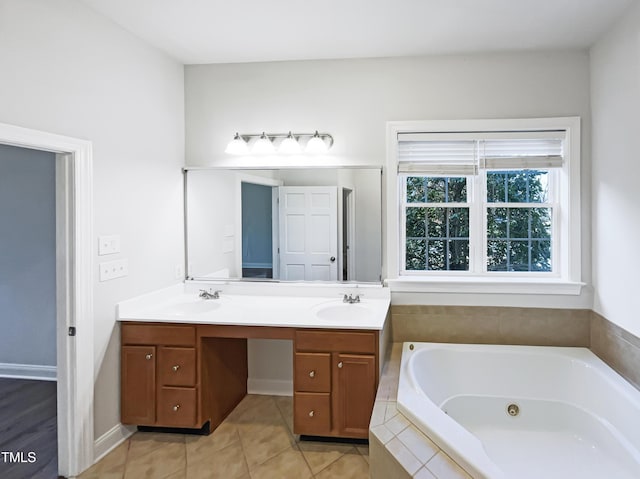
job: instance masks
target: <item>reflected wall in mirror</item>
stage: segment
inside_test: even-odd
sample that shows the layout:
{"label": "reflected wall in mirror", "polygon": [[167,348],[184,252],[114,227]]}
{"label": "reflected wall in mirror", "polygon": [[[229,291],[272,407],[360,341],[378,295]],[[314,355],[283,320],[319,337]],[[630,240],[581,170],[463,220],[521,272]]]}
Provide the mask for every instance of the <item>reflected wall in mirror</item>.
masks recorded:
{"label": "reflected wall in mirror", "polygon": [[187,272],[188,279],[203,279],[242,278],[256,280],[381,282],[381,168],[333,168],[260,170],[211,168],[207,169],[187,169],[185,173]]}

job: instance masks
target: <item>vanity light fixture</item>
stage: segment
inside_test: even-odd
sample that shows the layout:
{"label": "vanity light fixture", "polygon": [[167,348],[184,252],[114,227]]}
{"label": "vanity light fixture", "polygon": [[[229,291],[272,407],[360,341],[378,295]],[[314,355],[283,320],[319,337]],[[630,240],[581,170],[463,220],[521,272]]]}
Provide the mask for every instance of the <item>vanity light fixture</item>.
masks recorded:
{"label": "vanity light fixture", "polygon": [[315,133],[280,133],[242,134],[236,133],[233,139],[226,147],[225,153],[235,155],[247,155],[251,154],[258,155],[278,154],[289,155],[302,154],[304,144],[304,152],[308,154],[325,154],[334,143],[333,137],[328,133],[319,133],[316,129]]}
{"label": "vanity light fixture", "polygon": [[225,153],[235,155],[245,155],[249,154],[249,147],[247,141],[237,133],[236,133],[233,140],[228,144],[225,150]]}
{"label": "vanity light fixture", "polygon": [[328,148],[322,137],[320,135],[316,129],[315,134],[310,138],[306,146],[306,152],[312,154],[323,154],[327,152]]}
{"label": "vanity light fixture", "polygon": [[299,154],[303,151],[297,139],[292,135],[291,130],[287,137],[281,142],[279,147],[278,152],[282,154]]}
{"label": "vanity light fixture", "polygon": [[253,146],[252,153],[257,154],[271,154],[275,153],[275,148],[272,141],[270,137],[269,137],[263,132]]}

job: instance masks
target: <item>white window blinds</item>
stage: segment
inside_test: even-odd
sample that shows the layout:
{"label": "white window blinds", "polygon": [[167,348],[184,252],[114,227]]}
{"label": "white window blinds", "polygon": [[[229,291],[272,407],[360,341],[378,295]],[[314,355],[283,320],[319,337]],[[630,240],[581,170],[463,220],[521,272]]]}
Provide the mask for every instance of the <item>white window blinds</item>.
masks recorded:
{"label": "white window blinds", "polygon": [[493,169],[536,169],[561,167],[563,159],[563,143],[566,131],[519,131],[517,132],[479,132],[457,133],[398,133],[398,171],[402,173],[412,173],[446,175],[472,175],[477,173],[478,168]]}

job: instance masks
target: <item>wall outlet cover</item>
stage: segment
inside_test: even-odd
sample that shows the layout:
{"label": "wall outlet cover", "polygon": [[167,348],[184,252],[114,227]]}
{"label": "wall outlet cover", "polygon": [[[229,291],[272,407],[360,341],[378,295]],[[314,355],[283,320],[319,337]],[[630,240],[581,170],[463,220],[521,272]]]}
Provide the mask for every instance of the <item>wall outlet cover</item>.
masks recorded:
{"label": "wall outlet cover", "polygon": [[99,264],[99,280],[102,282],[126,276],[128,275],[128,259],[117,260],[108,262],[104,262]]}

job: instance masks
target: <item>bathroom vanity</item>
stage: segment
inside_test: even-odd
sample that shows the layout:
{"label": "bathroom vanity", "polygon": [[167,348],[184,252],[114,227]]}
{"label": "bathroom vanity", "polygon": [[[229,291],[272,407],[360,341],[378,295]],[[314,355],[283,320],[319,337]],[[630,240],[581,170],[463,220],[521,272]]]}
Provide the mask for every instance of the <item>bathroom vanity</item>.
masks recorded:
{"label": "bathroom vanity", "polygon": [[[367,438],[369,422],[376,392],[385,345],[389,294],[385,288],[354,289],[365,298],[358,304],[344,303],[330,287],[319,292],[312,288],[295,288],[295,295],[260,296],[228,293],[234,287],[224,287],[219,299],[202,300],[186,286],[182,285],[119,304],[118,314],[121,325],[121,423],[143,426],[202,429],[206,432],[213,431],[247,394],[247,338],[284,339],[293,341],[294,434],[350,438]],[[341,292],[352,288],[340,287]],[[300,296],[313,292],[314,296]]]}

